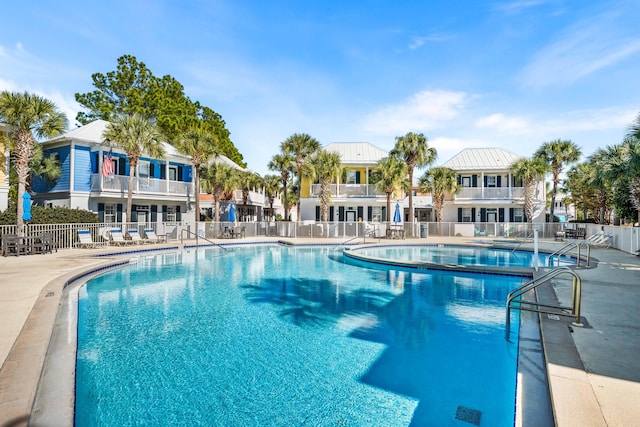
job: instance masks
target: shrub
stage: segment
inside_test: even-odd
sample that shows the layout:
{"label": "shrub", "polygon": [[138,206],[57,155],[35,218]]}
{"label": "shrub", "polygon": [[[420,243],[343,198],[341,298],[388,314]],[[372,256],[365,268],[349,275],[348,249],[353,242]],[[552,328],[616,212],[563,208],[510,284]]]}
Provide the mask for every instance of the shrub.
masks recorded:
{"label": "shrub", "polygon": [[[77,209],[71,209],[63,207],[58,207],[46,208],[33,205],[31,211],[32,219],[26,223],[33,224],[55,224],[78,223],[98,223],[99,219],[98,215],[92,211]],[[0,213],[0,225],[12,225],[16,224],[16,210],[8,209]]]}

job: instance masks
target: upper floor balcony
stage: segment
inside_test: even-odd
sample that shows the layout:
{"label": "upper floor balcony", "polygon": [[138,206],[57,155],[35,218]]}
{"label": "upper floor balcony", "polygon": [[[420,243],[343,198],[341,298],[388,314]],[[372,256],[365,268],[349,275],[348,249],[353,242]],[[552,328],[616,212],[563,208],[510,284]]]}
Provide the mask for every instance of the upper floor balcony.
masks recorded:
{"label": "upper floor balcony", "polygon": [[[332,197],[351,197],[356,198],[363,197],[386,197],[385,193],[376,189],[374,185],[358,184],[332,184],[329,186]],[[313,184],[311,187],[310,197],[315,198],[319,197],[321,192],[321,184]]]}
{"label": "upper floor balcony", "polygon": [[[133,186],[133,194],[143,194],[155,196],[167,195],[176,196],[182,196],[186,197],[190,195],[192,191],[192,183],[188,182],[151,178],[144,178],[134,177]],[[101,174],[92,174],[91,181],[91,192],[116,193],[127,193],[129,186],[129,177],[122,175],[112,175],[106,178]]]}
{"label": "upper floor balcony", "polygon": [[524,199],[525,188],[523,187],[461,187],[453,198],[457,200],[464,199],[487,200],[501,200]]}

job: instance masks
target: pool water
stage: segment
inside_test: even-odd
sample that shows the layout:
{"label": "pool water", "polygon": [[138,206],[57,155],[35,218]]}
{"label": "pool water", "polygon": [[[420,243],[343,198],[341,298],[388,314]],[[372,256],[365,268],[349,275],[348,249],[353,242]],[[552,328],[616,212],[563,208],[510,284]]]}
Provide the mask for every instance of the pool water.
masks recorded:
{"label": "pool water", "polygon": [[[364,426],[390,426],[513,425],[517,361],[517,331],[511,343],[504,340],[504,303],[507,293],[522,282],[519,278],[483,274],[458,276],[442,271],[415,273],[390,270],[374,270],[343,264],[334,249],[249,246],[224,251],[219,248],[139,257],[137,263],[91,280],[80,290],[79,299],[76,387],[76,425]],[[519,321],[514,313],[514,332]]]}
{"label": "pool water", "polygon": [[[548,254],[540,253],[536,256],[533,252],[518,250],[467,246],[423,245],[421,246],[391,246],[358,248],[358,254],[404,261],[415,261],[428,263],[458,265],[481,266],[530,267],[547,265]],[[561,262],[566,262],[568,258],[562,258]],[[533,262],[537,259],[537,265]]]}

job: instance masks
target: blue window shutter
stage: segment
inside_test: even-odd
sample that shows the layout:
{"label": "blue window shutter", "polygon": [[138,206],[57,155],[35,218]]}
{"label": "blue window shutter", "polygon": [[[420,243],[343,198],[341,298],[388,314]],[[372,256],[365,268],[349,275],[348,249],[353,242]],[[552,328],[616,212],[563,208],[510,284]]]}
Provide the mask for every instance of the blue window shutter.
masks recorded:
{"label": "blue window shutter", "polygon": [[98,212],[99,220],[100,222],[104,222],[104,216],[105,204],[103,203],[98,203]]}
{"label": "blue window shutter", "polygon": [[182,166],[178,166],[177,171],[177,180],[179,181],[183,181],[183,168]]}

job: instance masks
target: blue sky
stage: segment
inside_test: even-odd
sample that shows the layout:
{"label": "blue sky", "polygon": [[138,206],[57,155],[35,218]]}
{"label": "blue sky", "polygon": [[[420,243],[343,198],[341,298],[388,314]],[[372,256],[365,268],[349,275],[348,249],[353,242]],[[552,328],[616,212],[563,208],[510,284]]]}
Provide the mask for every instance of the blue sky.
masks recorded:
{"label": "blue sky", "polygon": [[367,141],[388,151],[397,137],[411,131],[424,133],[438,152],[439,165],[466,147],[501,147],[528,157],[544,142],[559,138],[572,140],[588,155],[598,148],[620,143],[628,126],[640,112],[640,0],[393,1],[251,1],[245,0],[159,1],[23,1],[4,4],[0,29],[0,90],[30,91],[48,97],[68,114],[72,128],[79,108],[73,94],[93,91],[91,75],[115,70],[117,57],[132,54],[157,76],[170,75],[183,84],[187,95],[221,114],[249,168],[263,174],[268,173],[267,164],[283,140],[294,133],[308,133],[322,142]]}

